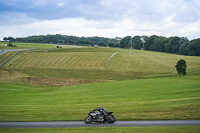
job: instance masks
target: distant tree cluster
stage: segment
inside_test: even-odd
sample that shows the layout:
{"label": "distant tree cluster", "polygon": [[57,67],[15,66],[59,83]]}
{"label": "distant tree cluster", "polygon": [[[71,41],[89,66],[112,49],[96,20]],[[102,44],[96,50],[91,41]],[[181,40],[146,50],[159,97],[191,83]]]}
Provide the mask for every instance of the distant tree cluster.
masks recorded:
{"label": "distant tree cluster", "polygon": [[189,41],[187,38],[183,37],[178,37],[176,36],[167,38],[165,37],[153,35],[153,36],[148,37],[146,36],[135,36],[131,39],[131,36],[128,36],[121,39],[120,43],[120,47],[123,48],[129,48],[131,47],[130,43],[131,44],[130,40],[133,40],[132,41],[132,47],[135,49],[143,49],[153,51],[157,51],[162,52],[179,54],[183,55],[200,56],[200,38]]}
{"label": "distant tree cluster", "polygon": [[21,38],[13,38],[13,41],[17,42],[32,43],[45,43],[52,44],[75,45],[84,45],[88,46],[88,45],[92,46],[96,45],[100,46],[119,47],[120,38],[116,37],[117,38],[112,38],[96,37],[98,36],[92,37],[82,37],[70,36],[58,34],[54,35],[46,35],[32,36]]}
{"label": "distant tree cluster", "polygon": [[67,45],[78,45],[93,46],[95,45],[107,47],[106,46],[112,47],[129,48],[131,47],[135,49],[141,49],[153,51],[157,51],[162,52],[179,54],[183,55],[200,56],[200,38],[189,41],[187,38],[183,37],[177,37],[177,36],[166,38],[166,37],[154,35],[149,37],[147,36],[135,36],[131,38],[131,36],[127,36],[123,38],[118,37],[114,38],[96,37],[98,36],[90,37],[82,37],[70,36],[58,34],[54,35],[45,35],[31,36],[22,38],[4,37],[4,40],[9,40],[12,42],[36,43],[60,44]]}

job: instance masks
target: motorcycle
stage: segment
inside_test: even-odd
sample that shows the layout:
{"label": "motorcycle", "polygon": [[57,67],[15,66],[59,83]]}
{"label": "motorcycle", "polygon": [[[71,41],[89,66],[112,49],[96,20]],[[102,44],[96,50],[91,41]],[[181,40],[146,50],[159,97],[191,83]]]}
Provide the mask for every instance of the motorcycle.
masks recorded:
{"label": "motorcycle", "polygon": [[114,123],[116,120],[116,118],[113,114],[112,116],[113,112],[108,112],[107,110],[103,111],[100,111],[95,109],[95,110],[90,111],[88,115],[85,119],[84,122],[87,124],[89,124],[93,122],[100,122],[104,123],[102,122]]}

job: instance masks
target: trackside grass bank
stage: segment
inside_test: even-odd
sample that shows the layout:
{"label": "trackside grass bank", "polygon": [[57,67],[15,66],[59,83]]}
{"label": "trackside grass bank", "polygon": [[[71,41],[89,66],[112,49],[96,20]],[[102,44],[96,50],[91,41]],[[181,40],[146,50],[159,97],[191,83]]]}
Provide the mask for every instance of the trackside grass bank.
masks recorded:
{"label": "trackside grass bank", "polygon": [[176,133],[199,133],[200,127],[200,126],[176,126],[164,127],[160,126],[162,127],[117,127],[113,128],[107,127],[83,128],[0,128],[0,132],[7,133],[19,133],[23,132],[30,133],[67,133],[102,133],[106,132],[113,133],[171,133],[169,132]]}
{"label": "trackside grass bank", "polygon": [[0,121],[55,121],[78,120],[83,120],[87,115],[89,111],[101,105],[109,110],[114,111],[118,120],[168,120],[185,119],[183,120],[192,119],[200,119],[200,80],[199,76],[188,76],[186,77],[162,78],[145,79],[121,81],[107,82],[64,87],[53,87],[35,86],[23,84],[0,83]]}

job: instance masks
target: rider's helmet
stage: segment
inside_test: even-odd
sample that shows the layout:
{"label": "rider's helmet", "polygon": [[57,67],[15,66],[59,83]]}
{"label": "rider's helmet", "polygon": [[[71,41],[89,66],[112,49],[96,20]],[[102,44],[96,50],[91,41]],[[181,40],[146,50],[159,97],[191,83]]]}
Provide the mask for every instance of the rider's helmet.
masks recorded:
{"label": "rider's helmet", "polygon": [[101,105],[100,107],[99,105],[98,110],[103,110],[104,109]]}

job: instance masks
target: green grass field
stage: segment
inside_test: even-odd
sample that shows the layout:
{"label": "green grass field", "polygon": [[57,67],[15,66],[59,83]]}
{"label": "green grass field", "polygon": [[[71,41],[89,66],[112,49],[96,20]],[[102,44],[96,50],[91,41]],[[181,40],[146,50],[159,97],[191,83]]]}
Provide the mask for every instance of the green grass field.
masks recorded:
{"label": "green grass field", "polygon": [[42,133],[46,132],[51,133],[88,133],[103,133],[108,132],[121,133],[167,133],[171,132],[176,133],[199,133],[200,127],[200,126],[173,126],[169,127],[117,127],[111,128],[107,127],[93,128],[56,128],[19,128],[0,128],[0,131],[4,133],[19,133],[23,132],[30,133]]}
{"label": "green grass field", "polygon": [[200,119],[200,87],[199,76],[189,77],[175,78],[162,78],[146,79],[110,82],[102,83],[97,83],[82,85],[63,87],[47,87],[19,84],[1,83],[0,105],[0,121],[54,121],[77,120],[83,120],[89,111],[101,105],[114,112],[118,120],[160,120],[193,119]]}
{"label": "green grass field", "polygon": [[[16,56],[0,69],[0,121],[63,121],[68,120],[72,121],[84,119],[89,111],[101,105],[109,110],[114,111],[118,120],[153,120],[200,119],[200,61],[200,57],[186,56],[156,52],[137,50],[133,50],[133,54],[129,54],[129,50],[113,48],[88,48],[72,48],[54,49],[43,51],[22,52]],[[178,77],[175,67],[176,62],[180,59],[184,59],[187,63],[187,71],[188,75],[184,77]],[[26,44],[22,44],[24,48],[30,46],[30,48],[47,48],[47,45]],[[0,56],[0,61],[4,60],[14,53],[7,53]],[[119,52],[108,62],[109,57],[117,51]]]}

